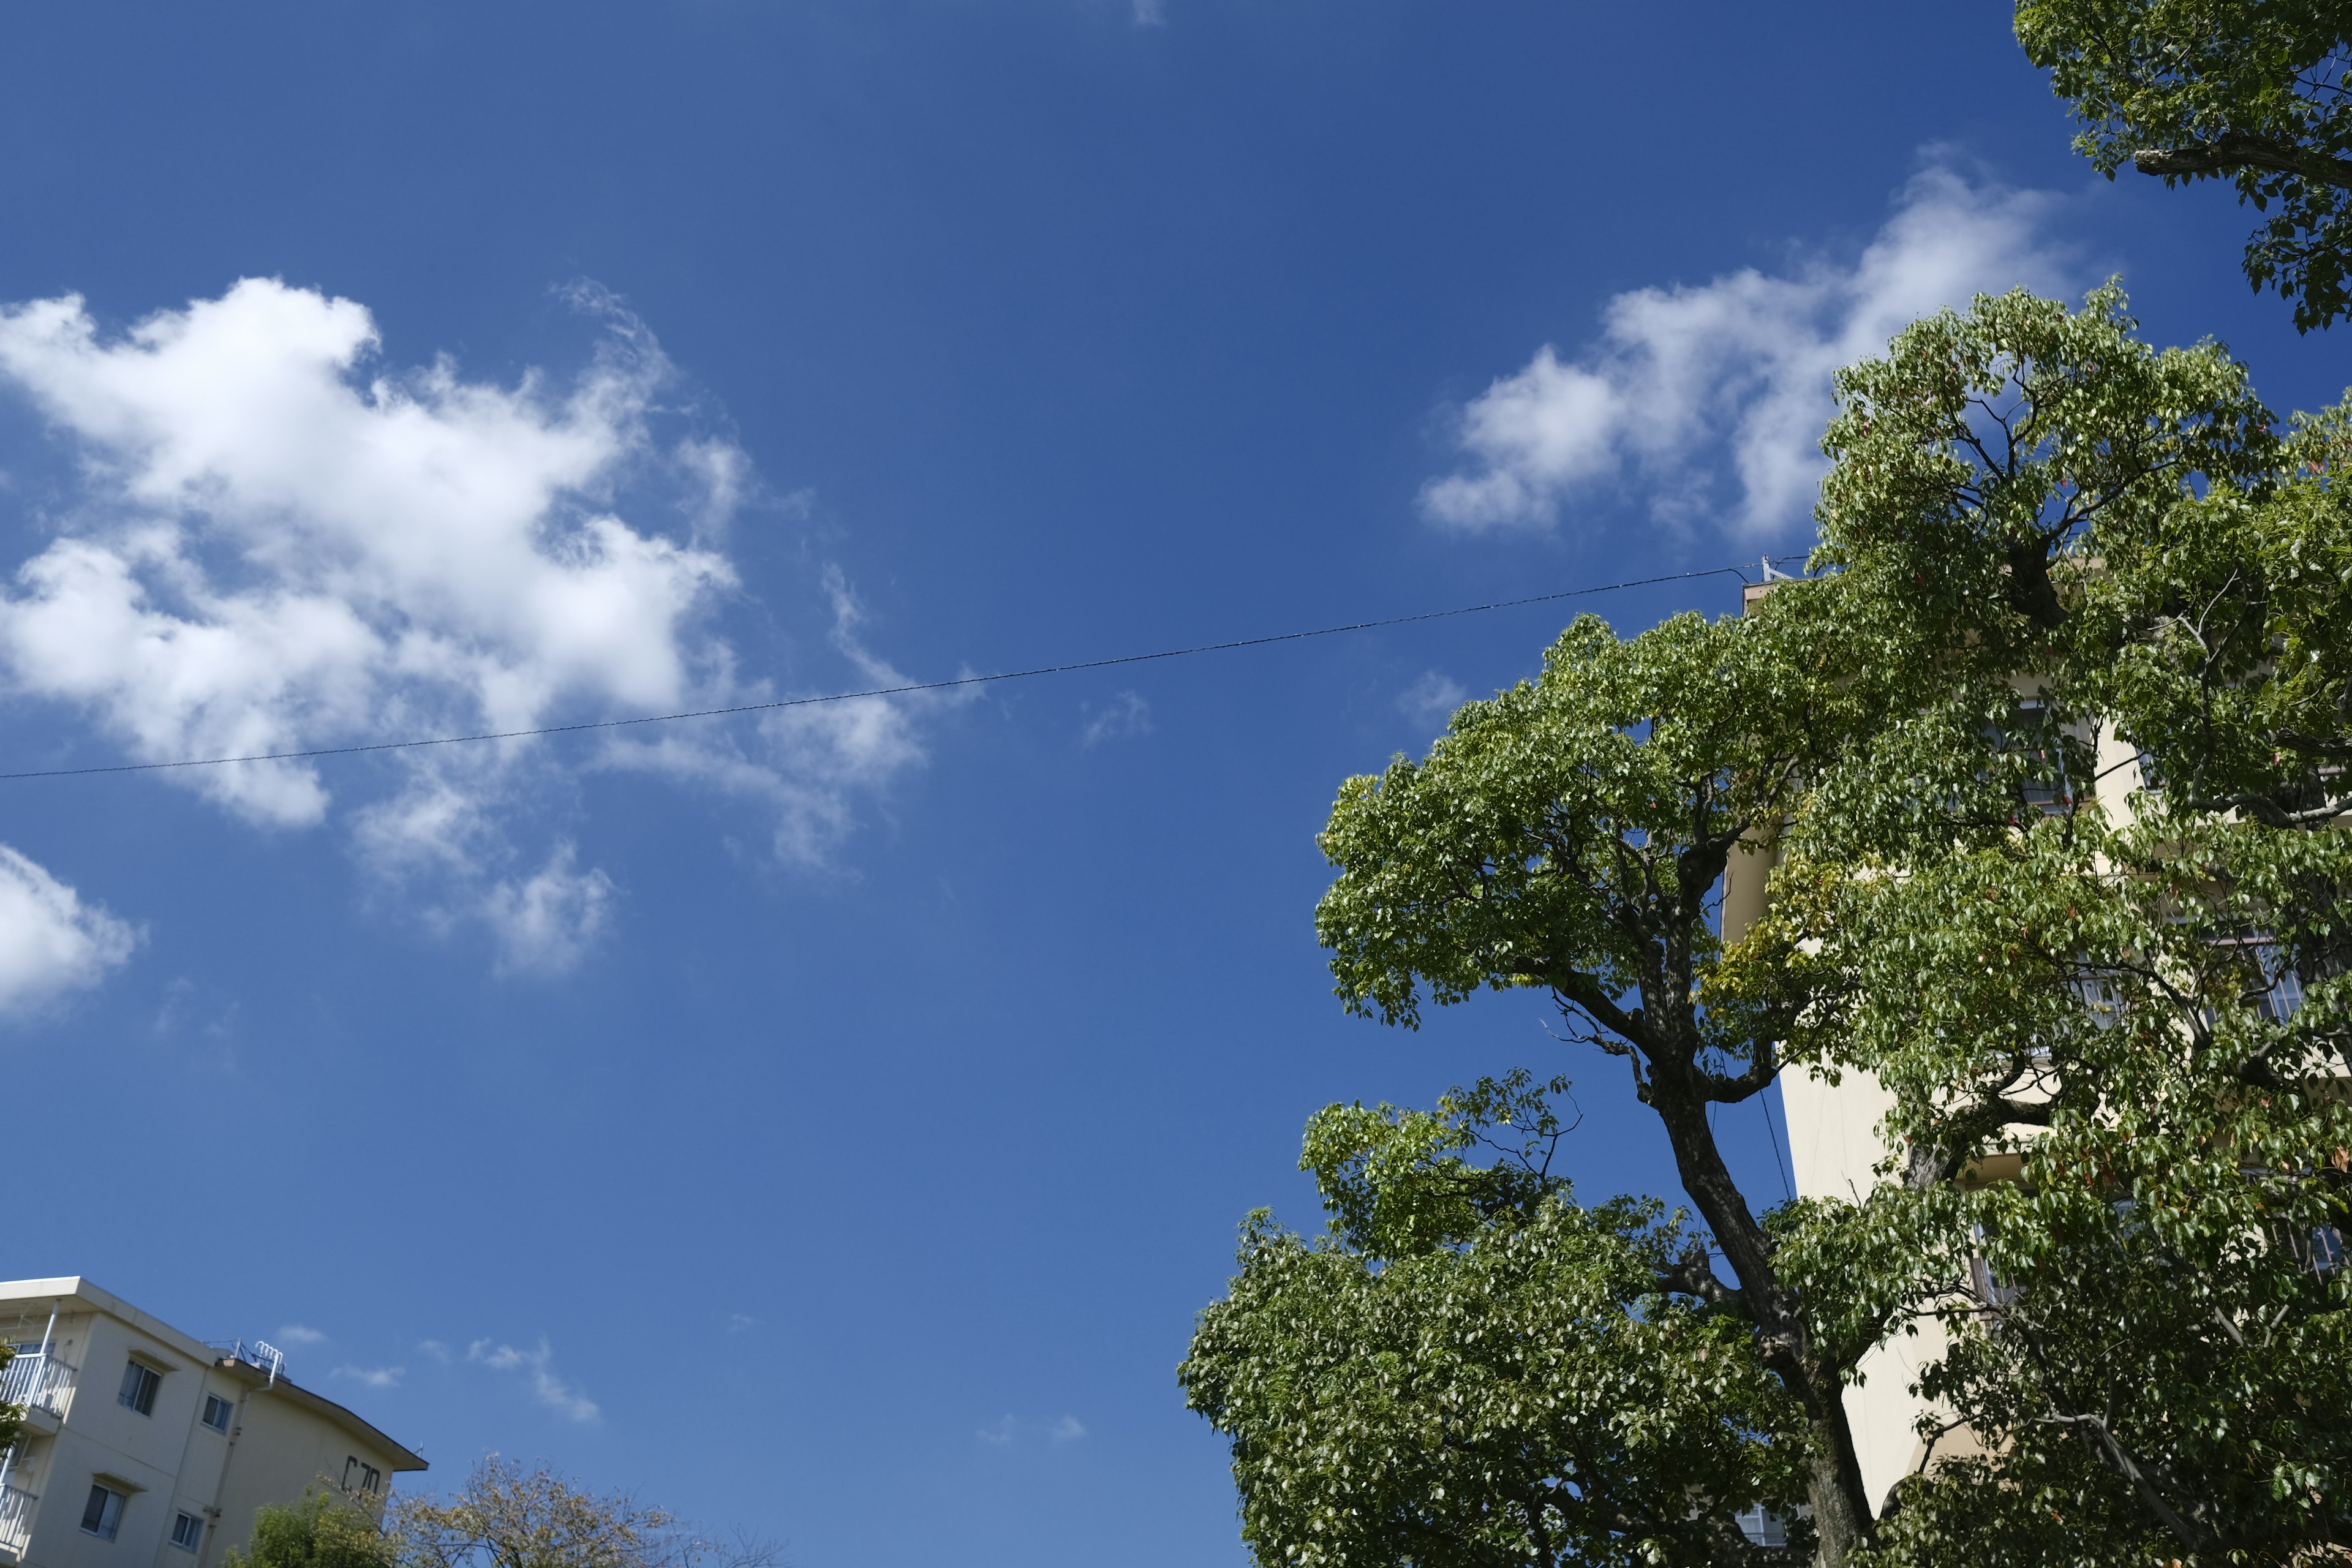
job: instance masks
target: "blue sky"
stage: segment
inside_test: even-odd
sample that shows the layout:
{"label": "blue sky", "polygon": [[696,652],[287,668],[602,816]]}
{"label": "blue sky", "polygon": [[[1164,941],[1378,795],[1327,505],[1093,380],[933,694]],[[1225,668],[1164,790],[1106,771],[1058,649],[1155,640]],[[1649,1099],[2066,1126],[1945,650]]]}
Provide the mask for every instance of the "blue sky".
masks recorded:
{"label": "blue sky", "polygon": [[[0,671],[12,772],[608,718],[1136,652],[1688,571],[1801,549],[1829,368],[1975,287],[2080,288],[2118,270],[2153,338],[2225,338],[2282,408],[2330,399],[2332,359],[2237,276],[2243,221],[2222,195],[2096,180],[2008,35],[2005,9],[1280,0],[122,5],[12,13],[0,170]],[[1181,1406],[1171,1371],[1252,1205],[1314,1218],[1294,1161],[1303,1118],[1332,1099],[1414,1101],[1515,1063],[1576,1075],[1588,1116],[1570,1155],[1583,1191],[1670,1190],[1664,1149],[1612,1063],[1564,1055],[1529,999],[1486,998],[1404,1036],[1340,1016],[1312,936],[1317,827],[1340,778],[1427,742],[1450,702],[1528,673],[1563,612],[1539,608],[933,697],[467,751],[0,784],[0,1002],[20,1178],[6,1274],[81,1273],[199,1334],[282,1336],[296,1373],[427,1452],[441,1481],[495,1449],[785,1541],[802,1566],[1241,1563],[1222,1445]],[[1609,596],[1617,625],[1737,604],[1722,577]],[[1779,1190],[1760,1111],[1725,1113],[1755,1192]]]}

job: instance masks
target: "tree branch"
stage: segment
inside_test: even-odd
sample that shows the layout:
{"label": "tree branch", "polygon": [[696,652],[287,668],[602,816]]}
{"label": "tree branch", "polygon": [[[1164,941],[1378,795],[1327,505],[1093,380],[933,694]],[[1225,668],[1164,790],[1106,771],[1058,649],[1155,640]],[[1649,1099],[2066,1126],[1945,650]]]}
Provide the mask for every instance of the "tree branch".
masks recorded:
{"label": "tree branch", "polygon": [[1660,1292],[1690,1296],[1746,1320],[1749,1317],[1746,1298],[1740,1289],[1726,1285],[1715,1276],[1703,1253],[1693,1252],[1654,1275],[1655,1287]]}
{"label": "tree branch", "polygon": [[2232,132],[2208,142],[2179,148],[2138,150],[2132,155],[2135,167],[2143,174],[2168,177],[2187,177],[2224,173],[2242,167],[2257,167],[2300,176],[2352,191],[2352,160],[2306,153],[2285,143]]}

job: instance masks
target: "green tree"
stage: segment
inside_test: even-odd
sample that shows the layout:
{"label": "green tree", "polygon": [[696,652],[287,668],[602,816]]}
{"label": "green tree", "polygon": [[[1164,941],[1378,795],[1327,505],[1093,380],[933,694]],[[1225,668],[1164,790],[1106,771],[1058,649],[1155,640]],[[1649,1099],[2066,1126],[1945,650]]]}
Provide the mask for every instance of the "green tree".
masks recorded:
{"label": "green tree", "polygon": [[[1743,1562],[1751,1555],[1733,1513],[1756,1503],[1790,1512],[1803,1495],[1799,1448],[1774,1436],[1801,1426],[1781,1386],[1755,1364],[1745,1323],[1717,1305],[1694,1240],[1650,1204],[1625,1200],[1582,1210],[1549,1166],[1561,1128],[1524,1073],[1448,1096],[1433,1114],[1332,1106],[1308,1126],[1306,1155],[1333,1217],[1328,1233],[1310,1243],[1257,1213],[1244,1229],[1239,1275],[1228,1298],[1205,1312],[1180,1376],[1191,1404],[1233,1437],[1246,1539],[1267,1563],[1438,1567]],[[1501,1153],[1482,1166],[1465,1155]]]}
{"label": "green tree", "polygon": [[[0,1453],[4,1453],[16,1442],[21,1432],[26,1412],[23,1406],[0,1403]],[[5,1342],[0,1342],[0,1372],[4,1372],[16,1354],[14,1350]]]}
{"label": "green tree", "polygon": [[[1777,1427],[1754,1406],[1757,1439],[1801,1473],[1826,1562],[2281,1561],[2345,1535],[2347,1269],[2336,1268],[2352,1129],[2333,1074],[2352,1060],[2346,981],[2352,854],[2344,827],[2352,517],[2336,478],[2352,453],[2342,412],[2279,430],[2222,350],[2145,346],[2111,287],[2076,310],[2017,292],[1923,321],[1840,380],[1815,579],[1779,586],[1749,619],[1678,619],[1628,639],[1584,619],[1551,648],[1539,679],[1461,710],[1427,756],[1344,784],[1321,843],[1339,872],[1318,915],[1346,1005],[1396,1025],[1483,989],[1546,991],[1576,1037],[1625,1059],[1731,1283],[1653,1269],[1647,1299],[1618,1293],[1620,1345],[1673,1354],[1629,1328],[1665,1301],[1714,1310],[1784,1397]],[[1857,1202],[1812,1200],[1761,1215],[1725,1169],[1706,1110],[1759,1093],[1789,1067],[1832,1076],[1866,1068],[1894,1093],[1887,1182]],[[1870,1348],[1933,1319],[1952,1337],[1922,1387],[1996,1443],[1904,1485],[1885,1521],[1861,1492],[1842,1395]],[[1254,1230],[1235,1293],[1202,1321],[1231,1341],[1299,1301],[1391,1257],[1353,1239],[1343,1200],[1340,1241],[1318,1249]],[[1770,913],[1727,947],[1712,917],[1727,872],[1768,847],[1780,858]],[[1330,1406],[1292,1405],[1292,1439],[1235,1454],[1247,1498],[1291,1483]],[[1272,1505],[1254,1538],[1267,1563],[1308,1544]],[[2109,816],[2095,784],[2117,764],[2141,778],[2132,812]],[[1507,1291],[1512,1276],[1449,1261],[1454,1293]],[[1616,1227],[1619,1244],[1656,1262],[1663,1235]]]}
{"label": "green tree", "polygon": [[2015,22],[2020,40],[2084,125],[2075,145],[2111,178],[2126,162],[2169,184],[2225,178],[2266,217],[2249,240],[2243,265],[2249,279],[2294,300],[2296,325],[2305,331],[2335,321],[2351,309],[2352,239],[2352,6],[2342,0],[2020,0]]}
{"label": "green tree", "polygon": [[[1626,640],[1592,617],[1578,620],[1549,652],[1539,679],[1463,709],[1423,762],[1397,759],[1383,774],[1347,782],[1320,843],[1340,872],[1317,913],[1342,996],[1350,1009],[1412,1027],[1425,997],[1451,1005],[1483,988],[1539,988],[1550,994],[1573,1036],[1626,1061],[1636,1095],[1662,1121],[1684,1186],[1734,1279],[1717,1299],[1748,1324],[1752,1355],[1782,1384],[1800,1414],[1810,1499],[1827,1561],[1838,1563],[1865,1538],[1870,1514],[1841,1395],[1854,1360],[1872,1336],[1828,1333],[1774,1261],[1775,1241],[1721,1157],[1709,1110],[1760,1093],[1781,1070],[1783,1046],[1829,976],[1796,945],[1759,940],[1727,954],[1714,923],[1715,902],[1731,861],[1797,809],[1807,781],[1832,763],[1868,697],[1834,662],[1808,656],[1808,629],[1797,616],[1714,621],[1685,616]],[[1714,1288],[1703,1266],[1685,1281],[1692,1290]]]}
{"label": "green tree", "polygon": [[228,1568],[395,1568],[398,1560],[394,1542],[383,1532],[378,1512],[351,1494],[321,1488],[310,1490],[299,1503],[264,1506],[257,1511],[249,1544],[245,1550],[232,1549],[226,1559]]}
{"label": "green tree", "polygon": [[[1923,1388],[2002,1447],[1911,1482],[1885,1549],[1925,1563],[1997,1549],[2017,1561],[2287,1560],[2352,1538],[2352,1389],[2346,1385],[2352,1280],[2339,1263],[2352,1121],[2345,1104],[2352,864],[2345,768],[2352,757],[2343,617],[2352,605],[2352,510],[2338,479],[2352,451],[2341,409],[2278,432],[2221,350],[2148,351],[2108,289],[2078,314],[2019,295],[1913,327],[1886,357],[1842,376],[1820,560],[1843,571],[1823,597],[1872,625],[1916,606],[1913,636],[1883,650],[1905,665],[1911,700],[1812,792],[1792,831],[1775,921],[1850,981],[1790,1052],[1829,1071],[1865,1067],[1895,1094],[1886,1130],[1906,1179],[1873,1195],[1861,1220],[1919,1238],[1911,1298],[1953,1336]],[[2127,813],[2109,814],[2094,786],[2103,763],[2138,781]],[[2008,1162],[2017,1181],[1963,1179]],[[2046,1553],[2018,1545],[2048,1527]]]}

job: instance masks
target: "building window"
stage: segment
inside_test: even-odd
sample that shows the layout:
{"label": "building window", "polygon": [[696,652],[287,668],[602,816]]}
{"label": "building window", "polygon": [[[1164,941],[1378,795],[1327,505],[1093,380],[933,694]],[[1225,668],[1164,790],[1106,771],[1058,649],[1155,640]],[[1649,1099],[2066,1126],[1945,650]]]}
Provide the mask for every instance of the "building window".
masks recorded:
{"label": "building window", "polygon": [[101,1484],[93,1483],[81,1521],[82,1531],[110,1542],[116,1539],[127,1497],[124,1493],[114,1490]]}
{"label": "building window", "polygon": [[204,1526],[199,1516],[183,1511],[175,1515],[171,1538],[172,1544],[175,1547],[193,1552],[198,1550],[202,1540]]}
{"label": "building window", "polygon": [[2271,983],[2255,1002],[2255,1009],[2266,1021],[2283,1025],[2302,1006],[2305,998],[2301,978],[2274,946],[2264,945],[2257,949],[2257,955],[2262,966],[2262,978]]}
{"label": "building window", "polygon": [[2307,1245],[2297,1248],[2314,1272],[2324,1276],[2343,1267],[2346,1255],[2345,1240],[2340,1228],[2331,1225],[2323,1225],[2310,1231]]}
{"label": "building window", "polygon": [[203,1425],[225,1435],[229,1429],[234,1406],[230,1402],[217,1395],[207,1394],[201,1420]]}
{"label": "building window", "polygon": [[2248,931],[2234,938],[2223,939],[2216,945],[2239,948],[2250,957],[2253,984],[2240,993],[2240,1001],[2251,1004],[2257,1015],[2272,1024],[2284,1024],[2302,1007],[2305,998],[2302,977],[2294,966],[2291,954],[2264,931]]}
{"label": "building window", "polygon": [[152,1415],[162,1375],[157,1370],[134,1360],[127,1364],[119,1396],[119,1403],[142,1415]]}
{"label": "building window", "polygon": [[2095,1026],[2103,1029],[2113,1027],[2122,1018],[2124,995],[2107,978],[2094,973],[2079,973],[2066,984],[2087,1010]]}

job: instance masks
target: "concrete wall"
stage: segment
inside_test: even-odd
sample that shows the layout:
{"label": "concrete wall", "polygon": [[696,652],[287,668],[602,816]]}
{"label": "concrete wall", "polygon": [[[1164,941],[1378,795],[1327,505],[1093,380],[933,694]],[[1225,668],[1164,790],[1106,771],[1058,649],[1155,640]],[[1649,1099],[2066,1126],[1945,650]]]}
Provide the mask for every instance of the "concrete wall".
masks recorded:
{"label": "concrete wall", "polygon": [[[218,1352],[77,1279],[0,1284],[0,1331],[16,1342],[37,1342],[53,1300],[59,1303],[51,1350],[79,1372],[59,1419],[39,1415],[30,1424],[8,1483],[40,1499],[19,1562],[23,1568],[218,1568],[230,1550],[246,1547],[259,1507],[296,1502],[313,1488],[358,1487],[371,1467],[383,1494],[398,1470],[420,1468],[423,1462],[334,1403],[246,1363],[225,1360]],[[93,1482],[128,1495],[115,1537],[110,1542],[80,1528]],[[143,1414],[120,1403],[126,1370],[135,1360],[161,1374],[151,1411]],[[183,1511],[204,1522],[194,1551],[173,1542],[173,1520]],[[229,1402],[233,1414],[226,1433],[201,1420],[208,1394]]]}
{"label": "concrete wall", "polygon": [[[168,1540],[179,1478],[208,1374],[207,1362],[164,1340],[108,1315],[95,1313],[60,1321],[58,1333],[67,1361],[79,1363],[79,1373],[62,1427],[49,1441],[37,1488],[41,1500],[25,1560],[46,1568],[116,1568],[159,1563]],[[106,1542],[79,1529],[81,1515],[94,1479],[129,1493],[115,1541]],[[134,1356],[163,1373],[151,1415],[142,1415],[118,1403],[125,1370]]]}
{"label": "concrete wall", "polygon": [[[361,1483],[356,1464],[373,1467],[381,1478],[379,1497],[388,1492],[399,1457],[301,1407],[292,1390],[265,1387],[252,1389],[232,1430],[236,1443],[217,1493],[219,1518],[198,1563],[183,1552],[169,1553],[184,1568],[217,1568],[230,1547],[243,1548],[248,1541],[255,1514],[261,1506],[297,1500],[312,1488],[341,1488],[348,1469],[353,1489]],[[156,1568],[173,1568],[173,1564],[158,1559]]]}

